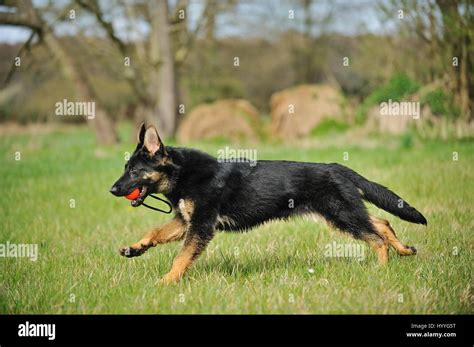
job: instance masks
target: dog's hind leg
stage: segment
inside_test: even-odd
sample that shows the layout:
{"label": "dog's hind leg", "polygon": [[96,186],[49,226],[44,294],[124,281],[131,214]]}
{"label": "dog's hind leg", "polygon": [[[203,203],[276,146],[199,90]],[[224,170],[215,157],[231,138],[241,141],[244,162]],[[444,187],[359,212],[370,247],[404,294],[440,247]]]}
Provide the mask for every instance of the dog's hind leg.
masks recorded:
{"label": "dog's hind leg", "polygon": [[389,248],[389,240],[382,234],[378,233],[371,223],[368,215],[365,209],[352,209],[346,208],[336,213],[327,212],[321,215],[327,220],[329,225],[339,230],[349,234],[356,239],[362,240],[368,243],[371,248],[377,253],[378,261],[381,265],[387,264],[389,258],[388,254]]}
{"label": "dog's hind leg", "polygon": [[387,239],[390,245],[396,250],[399,255],[404,256],[415,255],[417,252],[416,248],[412,246],[408,246],[402,243],[396,236],[395,232],[387,220],[381,219],[371,215],[370,218],[373,225],[379,235]]}
{"label": "dog's hind leg", "polygon": [[376,252],[378,259],[379,265],[384,265],[388,262],[389,258],[389,247],[388,242],[385,238],[381,237],[377,234],[369,233],[364,233],[362,236],[362,240],[366,241],[372,249]]}
{"label": "dog's hind leg", "polygon": [[141,255],[146,252],[149,248],[161,244],[169,242],[181,240],[184,236],[186,232],[187,228],[180,217],[176,217],[164,225],[159,227],[152,230],[143,236],[141,240],[128,247],[124,247],[120,249],[120,255],[127,257],[135,257]]}
{"label": "dog's hind leg", "polygon": [[314,206],[314,210],[325,218],[329,224],[342,231],[349,233],[352,237],[367,242],[370,246],[377,254],[379,263],[383,265],[388,262],[388,258],[389,243],[387,238],[383,233],[379,233],[371,221],[367,211],[359,193],[352,184],[345,179],[337,176],[333,176],[327,187],[327,194],[319,194],[318,201]]}

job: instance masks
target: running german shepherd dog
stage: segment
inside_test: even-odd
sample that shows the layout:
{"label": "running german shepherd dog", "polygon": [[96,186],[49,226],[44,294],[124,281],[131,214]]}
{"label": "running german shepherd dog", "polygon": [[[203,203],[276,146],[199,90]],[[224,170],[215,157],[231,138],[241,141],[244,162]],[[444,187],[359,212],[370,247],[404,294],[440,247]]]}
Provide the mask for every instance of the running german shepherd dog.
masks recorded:
{"label": "running german shepherd dog", "polygon": [[164,146],[155,127],[142,124],[138,134],[138,144],[132,156],[125,166],[125,172],[113,185],[109,192],[117,196],[126,196],[138,187],[141,194],[132,202],[132,206],[140,206],[148,194],[161,193],[168,199],[177,213],[171,221],[146,233],[142,239],[129,247],[121,248],[120,254],[127,257],[139,256],[150,248],[160,244],[184,239],[183,247],[175,259],[170,271],[161,281],[167,283],[179,280],[212,239],[216,230],[231,231],[244,231],[272,219],[284,219],[293,215],[312,213],[322,216],[334,227],[368,243],[377,253],[379,263],[387,263],[389,246],[393,247],[400,256],[416,255],[416,248],[405,245],[398,240],[388,221],[369,215],[363,202],[367,201],[388,212],[412,223],[427,224],[425,217],[397,195],[383,186],[368,180],[349,168],[336,163],[330,164],[259,160],[255,166],[242,162],[220,162],[215,158],[197,150]]}

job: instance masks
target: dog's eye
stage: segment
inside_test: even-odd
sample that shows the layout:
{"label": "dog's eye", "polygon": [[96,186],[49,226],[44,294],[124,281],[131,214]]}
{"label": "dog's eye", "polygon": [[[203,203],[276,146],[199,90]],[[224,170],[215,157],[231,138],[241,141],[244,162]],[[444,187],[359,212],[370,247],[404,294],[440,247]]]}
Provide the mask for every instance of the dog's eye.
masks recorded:
{"label": "dog's eye", "polygon": [[129,172],[132,174],[134,174],[138,173],[138,170],[135,168],[130,168]]}

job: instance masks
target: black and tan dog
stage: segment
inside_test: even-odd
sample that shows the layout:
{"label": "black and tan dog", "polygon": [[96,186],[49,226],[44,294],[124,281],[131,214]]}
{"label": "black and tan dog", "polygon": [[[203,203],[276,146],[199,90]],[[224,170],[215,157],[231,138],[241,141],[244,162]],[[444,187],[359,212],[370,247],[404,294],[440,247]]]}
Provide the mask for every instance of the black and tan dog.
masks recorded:
{"label": "black and tan dog", "polygon": [[175,259],[170,272],[161,281],[165,283],[178,280],[200,254],[213,237],[216,230],[233,231],[247,230],[271,219],[280,219],[299,214],[314,213],[324,217],[332,226],[368,243],[377,252],[379,263],[386,264],[390,245],[402,256],[416,254],[416,248],[405,245],[398,240],[388,221],[369,215],[363,202],[367,201],[409,222],[427,224],[423,215],[394,193],[382,186],[366,179],[352,170],[342,165],[260,160],[253,166],[243,162],[221,162],[209,155],[197,150],[164,146],[155,127],[142,125],[138,134],[138,146],[126,165],[124,173],[109,191],[117,196],[125,196],[138,187],[141,195],[131,203],[135,206],[141,205],[148,194],[163,193],[177,212],[171,221],[150,231],[139,242],[119,250],[121,254],[128,257],[139,256],[151,247],[160,244],[184,239],[183,247]]}

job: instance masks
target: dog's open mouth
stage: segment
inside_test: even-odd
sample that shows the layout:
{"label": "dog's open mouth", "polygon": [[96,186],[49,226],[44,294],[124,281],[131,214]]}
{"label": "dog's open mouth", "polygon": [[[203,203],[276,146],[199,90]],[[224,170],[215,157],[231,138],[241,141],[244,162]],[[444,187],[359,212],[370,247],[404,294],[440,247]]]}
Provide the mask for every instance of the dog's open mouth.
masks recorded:
{"label": "dog's open mouth", "polygon": [[144,201],[148,194],[147,193],[147,187],[145,186],[143,186],[139,188],[140,192],[139,196],[135,199],[131,201],[131,205],[134,207],[140,206]]}

